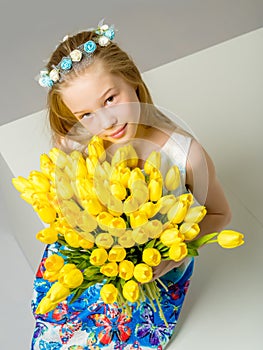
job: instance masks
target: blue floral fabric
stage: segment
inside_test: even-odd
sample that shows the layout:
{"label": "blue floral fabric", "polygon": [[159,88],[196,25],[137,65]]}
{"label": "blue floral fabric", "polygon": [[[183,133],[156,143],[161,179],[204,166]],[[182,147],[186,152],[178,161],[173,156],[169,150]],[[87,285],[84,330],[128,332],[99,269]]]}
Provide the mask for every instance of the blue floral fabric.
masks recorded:
{"label": "blue floral fabric", "polygon": [[[89,288],[74,302],[70,304],[70,295],[66,301],[60,303],[57,308],[44,315],[35,315],[36,324],[32,340],[31,350],[97,350],[101,349],[106,350],[110,349],[129,350],[164,349],[173,334],[189,284],[193,269],[194,262],[192,258],[188,263],[170,271],[160,279],[168,288],[168,292],[160,285],[161,296],[160,300],[164,314],[168,323],[168,328],[159,314],[158,307],[154,302],[156,312],[148,299],[139,305],[131,303],[132,315],[128,316],[119,309],[116,304],[109,305],[104,303],[100,297],[100,289],[103,284],[97,284]],[[34,293],[32,303],[34,313],[39,303],[49,289],[52,284],[43,278],[44,266],[45,259],[59,249],[58,243],[47,246],[45,251],[34,282]]]}

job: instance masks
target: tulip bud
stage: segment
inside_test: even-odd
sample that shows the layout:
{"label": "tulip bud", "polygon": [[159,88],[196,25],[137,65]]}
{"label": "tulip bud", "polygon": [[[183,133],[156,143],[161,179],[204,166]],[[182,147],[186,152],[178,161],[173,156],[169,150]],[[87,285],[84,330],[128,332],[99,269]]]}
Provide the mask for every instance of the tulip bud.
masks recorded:
{"label": "tulip bud", "polygon": [[117,150],[114,154],[111,161],[111,166],[113,167],[117,166],[126,167],[127,165],[127,160],[126,153],[123,148],[122,146],[121,148],[117,149]]}
{"label": "tulip bud", "polygon": [[42,154],[40,157],[40,166],[41,172],[47,176],[49,179],[51,176],[51,172],[53,172],[55,167],[55,166],[52,161],[47,154]]}
{"label": "tulip bud", "polygon": [[40,302],[35,312],[37,314],[45,314],[49,312],[54,309],[57,305],[59,303],[53,302],[49,299],[50,298],[44,297]]}
{"label": "tulip bud", "polygon": [[148,219],[145,213],[137,211],[130,214],[130,224],[133,229],[143,225],[147,223],[148,221]]}
{"label": "tulip bud", "polygon": [[154,179],[150,180],[150,181],[148,185],[149,193],[149,195],[150,201],[154,201],[155,202],[159,200],[161,198],[162,194],[162,181],[161,179],[157,180]]}
{"label": "tulip bud", "polygon": [[24,192],[28,190],[34,190],[33,184],[27,179],[26,179],[21,176],[16,177],[18,178],[13,178],[12,181],[13,185],[16,189],[16,190],[20,192]]}
{"label": "tulip bud", "polygon": [[112,235],[108,233],[101,233],[97,235],[95,239],[95,242],[98,247],[102,247],[103,248],[108,249],[113,245],[114,241]]}
{"label": "tulip bud", "polygon": [[72,230],[68,230],[64,235],[65,241],[66,239],[67,245],[68,243],[71,247],[76,248],[80,247],[79,242],[79,234],[75,231],[71,229]]}
{"label": "tulip bud", "polygon": [[198,223],[204,218],[207,212],[205,207],[203,206],[198,206],[190,208],[184,218],[184,220],[185,222]]}
{"label": "tulip bud", "polygon": [[132,145],[131,146],[130,144],[126,146],[128,155],[127,166],[131,168],[135,168],[137,166],[138,162],[138,156],[135,150]]}
{"label": "tulip bud", "polygon": [[162,214],[167,214],[168,212],[171,208],[176,202],[177,200],[175,196],[171,194],[172,195],[167,195],[160,198],[157,203],[160,207],[159,211],[161,215]]}
{"label": "tulip bud", "polygon": [[148,157],[145,162],[144,166],[144,170],[146,174],[150,174],[153,169],[159,169],[161,165],[161,157],[160,152],[153,151]]}
{"label": "tulip bud", "polygon": [[217,237],[218,243],[221,247],[225,248],[229,248],[229,249],[238,247],[239,246],[244,244],[244,239],[243,241],[244,235],[236,231],[230,230],[224,230],[220,232]]}
{"label": "tulip bud", "polygon": [[110,223],[114,217],[110,213],[106,212],[101,212],[97,217],[97,221],[100,228],[105,231],[108,231],[110,224]]}
{"label": "tulip bud", "polygon": [[63,267],[64,263],[64,259],[60,256],[56,254],[52,254],[54,255],[49,256],[45,261],[44,265],[47,271],[52,272],[56,272],[60,270]]}
{"label": "tulip bud", "polygon": [[128,230],[122,235],[122,236],[118,238],[118,244],[125,248],[130,248],[135,245],[135,242],[132,236],[132,231]]}
{"label": "tulip bud", "polygon": [[170,221],[173,223],[177,224],[181,223],[184,219],[186,215],[188,208],[188,203],[180,202],[182,201],[177,201],[169,210],[167,214],[168,221]]}
{"label": "tulip bud", "polygon": [[137,210],[139,207],[138,201],[131,195],[130,196],[126,198],[123,204],[123,212],[127,215],[129,215]]}
{"label": "tulip bud", "polygon": [[122,279],[127,280],[131,279],[133,276],[134,269],[134,265],[131,261],[127,260],[124,260],[120,262],[119,267],[119,275]]}
{"label": "tulip bud", "polygon": [[137,227],[139,228],[135,228],[132,232],[132,236],[135,242],[140,245],[146,243],[148,241],[149,237],[147,233],[142,227]]}
{"label": "tulip bud", "polygon": [[72,289],[72,288],[76,288],[80,286],[84,280],[82,272],[79,269],[75,268],[68,272],[60,275],[59,280],[59,282],[63,284],[65,286]]}
{"label": "tulip bud", "polygon": [[59,303],[60,302],[66,299],[70,292],[69,288],[65,286],[61,283],[59,282],[57,282],[53,284],[47,293],[46,296],[48,298],[53,302]]}
{"label": "tulip bud", "polygon": [[55,165],[56,166],[60,168],[64,168],[65,167],[68,160],[68,158],[67,154],[63,152],[63,151],[59,149],[54,147],[49,152],[49,156],[52,161]]}
{"label": "tulip bud", "polygon": [[106,157],[106,153],[102,143],[100,142],[95,141],[93,142],[91,141],[88,146],[88,152],[89,156],[93,156],[97,158],[102,162],[104,161]]}
{"label": "tulip bud", "polygon": [[114,236],[119,237],[123,234],[125,233],[126,229],[126,224],[125,220],[121,217],[115,217],[110,221],[108,230],[110,234],[111,234]]}
{"label": "tulip bud", "polygon": [[104,303],[108,304],[112,304],[113,303],[117,300],[118,292],[117,288],[112,284],[106,284],[101,288],[100,295],[102,299],[103,299]]}
{"label": "tulip bud", "polygon": [[137,181],[137,180],[141,180],[145,181],[145,179],[144,175],[141,170],[141,169],[137,167],[138,168],[135,168],[131,171],[130,176],[128,182],[128,188],[132,189],[131,188],[133,187],[133,183]]}
{"label": "tulip bud", "polygon": [[161,260],[161,255],[159,251],[157,249],[153,248],[145,248],[143,251],[142,259],[144,263],[145,263],[150,266],[157,266],[160,264]]}
{"label": "tulip bud", "polygon": [[200,230],[200,228],[198,224],[194,223],[183,222],[185,223],[181,224],[179,229],[180,233],[182,233],[187,241],[195,239],[198,234],[199,234]]}
{"label": "tulip bud", "polygon": [[45,228],[41,230],[36,234],[36,238],[42,242],[43,243],[47,244],[51,244],[56,242],[58,238],[58,234],[56,230],[51,228]]}
{"label": "tulip bud", "polygon": [[113,246],[109,252],[108,255],[108,260],[111,262],[120,262],[124,260],[126,256],[126,251],[123,247],[119,246]]}
{"label": "tulip bud", "polygon": [[48,178],[42,173],[38,171],[31,171],[28,177],[29,182],[33,185],[34,189],[38,192],[48,192],[50,188],[50,184]]}
{"label": "tulip bud", "polygon": [[163,230],[163,226],[162,222],[156,219],[155,220],[151,220],[146,223],[143,227],[145,231],[148,235],[151,238],[156,239],[154,238],[159,238]]}
{"label": "tulip bud", "polygon": [[160,237],[161,242],[166,246],[169,247],[176,243],[181,242],[182,242],[184,238],[177,228],[171,228],[163,231]]}
{"label": "tulip bud", "polygon": [[122,292],[125,299],[131,302],[136,302],[139,298],[139,288],[138,283],[132,280],[131,280],[129,281],[128,281],[124,284]]}
{"label": "tulip bud", "polygon": [[108,256],[107,251],[103,248],[97,248],[92,251],[90,258],[90,262],[91,264],[96,266],[100,266],[104,264],[108,258]]}
{"label": "tulip bud", "polygon": [[137,281],[143,283],[147,283],[151,281],[153,277],[153,272],[152,267],[148,266],[149,265],[142,263],[138,263],[134,268],[134,276]]}
{"label": "tulip bud", "polygon": [[101,273],[108,277],[116,277],[118,274],[118,266],[116,262],[109,262],[101,267],[100,270]]}
{"label": "tulip bud", "polygon": [[111,183],[110,188],[111,192],[113,195],[115,197],[120,200],[124,200],[126,197],[126,188],[119,182],[115,181]]}
{"label": "tulip bud", "polygon": [[184,242],[180,242],[182,243],[175,243],[172,245],[171,246],[169,250],[169,257],[170,259],[175,261],[178,262],[185,258],[186,257],[188,253],[187,246]]}
{"label": "tulip bud", "polygon": [[36,211],[42,221],[49,224],[55,221],[56,217],[56,212],[54,208],[50,206],[46,206],[46,207],[41,208],[37,210]]}
{"label": "tulip bud", "polygon": [[165,177],[165,181],[164,181],[166,189],[169,191],[173,191],[177,189],[177,188],[180,184],[180,173],[179,168],[175,165],[173,165],[168,171]]}

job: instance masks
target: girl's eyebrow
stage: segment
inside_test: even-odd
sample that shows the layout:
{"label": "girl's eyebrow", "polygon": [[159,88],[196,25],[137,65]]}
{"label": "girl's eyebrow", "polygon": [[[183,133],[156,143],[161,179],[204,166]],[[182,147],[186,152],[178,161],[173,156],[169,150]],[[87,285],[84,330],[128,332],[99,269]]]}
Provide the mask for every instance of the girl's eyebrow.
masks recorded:
{"label": "girl's eyebrow", "polygon": [[[111,87],[105,91],[101,96],[99,99],[100,100],[102,100],[110,91],[114,89],[114,87]],[[73,112],[73,114],[77,115],[80,114],[84,114],[82,113],[86,112],[86,110],[82,110],[84,111]]]}

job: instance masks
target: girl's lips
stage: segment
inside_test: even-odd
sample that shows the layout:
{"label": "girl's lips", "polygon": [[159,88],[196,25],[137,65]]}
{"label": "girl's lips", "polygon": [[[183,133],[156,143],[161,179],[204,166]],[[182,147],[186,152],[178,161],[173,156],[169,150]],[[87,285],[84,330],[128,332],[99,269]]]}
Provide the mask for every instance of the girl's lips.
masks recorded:
{"label": "girl's lips", "polygon": [[116,139],[121,137],[125,134],[127,125],[127,122],[125,125],[112,134],[108,135],[108,137],[115,138],[116,138]]}

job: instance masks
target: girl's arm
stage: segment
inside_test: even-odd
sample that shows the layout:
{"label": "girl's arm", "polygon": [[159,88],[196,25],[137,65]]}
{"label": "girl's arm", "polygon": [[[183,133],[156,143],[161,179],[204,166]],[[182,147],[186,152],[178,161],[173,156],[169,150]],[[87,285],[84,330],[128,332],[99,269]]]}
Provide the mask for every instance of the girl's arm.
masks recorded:
{"label": "girl's arm", "polygon": [[231,211],[222,187],[217,178],[214,165],[211,159],[207,153],[203,148],[196,140],[192,140],[187,161],[186,170],[186,185],[200,204],[205,206],[207,210],[207,213],[205,217],[200,223],[200,232],[199,237],[205,234],[220,231],[231,221]]}
{"label": "girl's arm", "polygon": [[[223,190],[217,178],[214,165],[211,159],[207,153],[203,148],[196,140],[192,140],[187,160],[186,169],[186,185],[200,204],[205,206],[207,210],[207,213],[205,217],[199,224],[201,230],[198,238],[207,233],[217,232],[223,229],[231,220],[231,212]],[[153,279],[158,278],[170,271],[172,269],[181,265],[187,258],[179,262],[175,262],[171,260],[162,261],[161,264],[153,269]]]}

